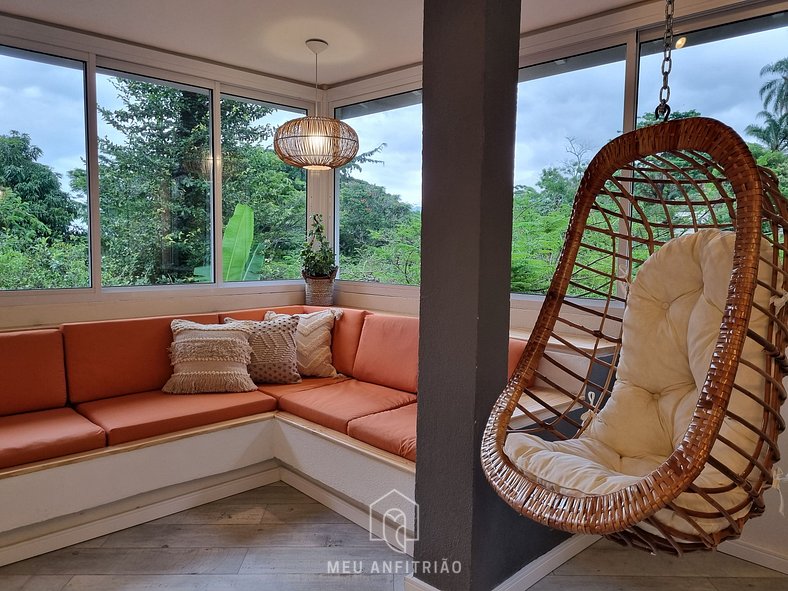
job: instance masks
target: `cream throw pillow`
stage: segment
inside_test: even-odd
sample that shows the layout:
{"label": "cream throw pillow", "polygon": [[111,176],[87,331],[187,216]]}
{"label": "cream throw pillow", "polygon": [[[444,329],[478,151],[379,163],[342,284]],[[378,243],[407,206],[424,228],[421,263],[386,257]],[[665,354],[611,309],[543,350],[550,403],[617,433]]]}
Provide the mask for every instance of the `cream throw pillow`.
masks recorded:
{"label": "cream throw pillow", "polygon": [[301,381],[296,362],[296,347],[295,336],[298,323],[298,319],[293,317],[283,317],[267,321],[238,321],[231,318],[225,318],[226,326],[240,329],[248,333],[249,342],[251,346],[251,359],[247,369],[254,383],[297,383]]}
{"label": "cream throw pillow", "polygon": [[[332,308],[312,313],[294,315],[298,320],[296,336],[297,360],[298,372],[305,377],[337,377],[337,372],[332,364],[331,335],[335,320],[342,316],[342,310]],[[266,320],[289,316],[270,311],[265,316]]]}
{"label": "cream throw pillow", "polygon": [[170,356],[175,371],[162,389],[166,393],[199,393],[242,392],[256,390],[256,386],[250,378],[246,367],[251,357],[251,349],[246,332],[227,325],[205,325],[186,320],[174,319],[171,324],[174,339],[170,349]]}

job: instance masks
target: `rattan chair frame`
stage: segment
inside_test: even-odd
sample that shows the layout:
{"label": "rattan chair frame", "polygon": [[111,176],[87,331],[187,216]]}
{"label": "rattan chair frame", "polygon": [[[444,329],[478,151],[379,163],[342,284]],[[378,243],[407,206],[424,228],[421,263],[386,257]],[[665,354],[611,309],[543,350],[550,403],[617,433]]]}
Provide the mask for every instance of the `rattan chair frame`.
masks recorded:
{"label": "rattan chair frame", "polygon": [[[562,253],[539,315],[513,377],[494,405],[482,438],[481,461],[488,480],[500,496],[519,513],[550,527],[576,533],[599,534],[641,549],[679,554],[689,550],[714,548],[723,540],[738,537],[744,522],[764,511],[763,491],[772,484],[772,466],[779,458],[776,435],[785,428],[779,411],[786,394],[781,381],[787,369],[784,354],[788,333],[783,306],[771,304],[762,311],[769,317],[767,333],[759,335],[748,329],[760,264],[769,266],[770,284],[760,283],[778,301],[788,285],[788,206],[772,173],[757,166],[746,144],[731,128],[713,119],[699,117],[670,121],[624,134],[605,145],[591,161],[577,191]],[[567,494],[518,469],[502,450],[516,409],[533,423],[522,430],[561,440],[580,436],[585,424],[577,415],[582,411],[599,412],[615,381],[615,367],[621,348],[621,325],[628,284],[643,261],[670,238],[705,228],[735,230],[734,263],[720,332],[691,422],[680,444],[660,466],[629,487],[604,495]],[[764,379],[764,392],[742,392],[762,406],[762,423],[753,426],[727,410],[732,390],[743,390],[734,382],[746,338],[755,339],[765,350],[763,366],[752,366]],[[690,491],[715,504],[714,493],[693,483],[709,462],[730,479],[726,491],[736,487],[746,491],[746,502],[737,507],[719,507],[715,513],[694,514],[673,502],[683,492]],[[736,450],[747,458],[746,468],[734,473],[715,457],[711,450],[719,440],[722,421],[735,421],[757,434],[758,444],[754,452]],[[564,365],[547,347],[552,339],[589,361],[585,375]],[[681,516],[696,533],[690,534],[673,529],[654,514],[666,508]],[[708,534],[701,525],[702,518],[725,518],[729,523],[725,529]],[[593,342],[591,347],[575,346],[565,333],[580,333]],[[771,243],[771,260],[760,258],[761,240]],[[550,399],[529,385],[535,381],[553,391]],[[603,298],[603,302],[571,297],[574,292]],[[579,311],[592,321],[577,321]],[[565,379],[550,378],[558,369]],[[598,394],[592,401],[586,395],[592,390]],[[566,387],[566,379],[577,386]]]}

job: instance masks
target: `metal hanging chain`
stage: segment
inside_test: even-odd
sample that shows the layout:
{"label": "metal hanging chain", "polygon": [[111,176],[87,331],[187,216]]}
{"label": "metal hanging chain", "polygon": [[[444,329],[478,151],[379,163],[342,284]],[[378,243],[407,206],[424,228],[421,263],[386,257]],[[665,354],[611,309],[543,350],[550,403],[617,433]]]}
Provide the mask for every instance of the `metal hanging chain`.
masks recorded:
{"label": "metal hanging chain", "polygon": [[654,112],[656,118],[667,122],[671,109],[668,103],[670,96],[669,75],[672,68],[672,58],[671,53],[673,42],[674,0],[666,0],[665,13],[665,30],[663,38],[663,59],[661,69],[663,80],[659,95],[659,103]]}

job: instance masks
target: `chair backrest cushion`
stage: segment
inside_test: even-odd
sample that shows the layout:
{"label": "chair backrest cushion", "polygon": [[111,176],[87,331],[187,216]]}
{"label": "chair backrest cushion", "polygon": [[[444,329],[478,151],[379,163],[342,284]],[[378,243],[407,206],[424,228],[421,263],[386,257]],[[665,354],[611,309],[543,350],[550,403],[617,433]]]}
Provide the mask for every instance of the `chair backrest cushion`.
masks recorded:
{"label": "chair backrest cushion", "polygon": [[0,374],[2,382],[0,389],[0,416],[64,407],[66,400],[66,385],[62,335],[57,329],[50,329],[0,333]]}
{"label": "chair backrest cushion", "polygon": [[418,372],[419,318],[399,316],[390,316],[375,314],[366,317],[360,339],[352,375],[361,380],[413,393],[417,392]]}
{"label": "chair backrest cushion", "polygon": [[[65,324],[60,327],[64,337],[69,400],[74,404],[116,396],[160,389],[173,373],[168,349],[173,341],[170,325],[175,316],[158,317]],[[206,324],[218,324],[218,313],[176,316],[183,319]]]}
{"label": "chair backrest cushion", "polygon": [[[717,342],[731,278],[735,235],[731,232],[709,229],[675,238],[668,242],[642,265],[629,291],[623,324],[622,350],[617,369],[617,380],[609,401],[586,433],[603,441],[623,456],[640,457],[650,454],[668,456],[684,437],[710,366],[713,351]],[[736,385],[757,396],[763,396],[763,378],[746,364],[764,367],[764,351],[752,339],[747,339],[735,381]],[[734,387],[727,410],[758,426],[763,411],[761,405]],[[757,443],[758,435],[737,422],[725,421],[720,434],[745,450],[750,449]],[[735,471],[746,463],[746,458],[728,447],[717,444],[713,453],[720,460]],[[752,309],[749,328],[763,335],[767,318],[756,309]],[[768,309],[770,295],[760,286],[755,293],[755,301]],[[762,256],[770,256],[770,246],[764,240]],[[761,274],[768,273],[768,266],[762,265]],[[768,284],[769,276],[763,276],[762,280]]]}

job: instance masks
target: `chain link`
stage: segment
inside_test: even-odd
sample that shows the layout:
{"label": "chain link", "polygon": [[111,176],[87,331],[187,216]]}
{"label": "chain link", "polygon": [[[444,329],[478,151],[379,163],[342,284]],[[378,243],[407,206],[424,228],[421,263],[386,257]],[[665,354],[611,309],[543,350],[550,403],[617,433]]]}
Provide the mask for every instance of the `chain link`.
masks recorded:
{"label": "chain link", "polygon": [[662,76],[662,86],[659,93],[659,103],[655,110],[655,118],[667,121],[671,111],[670,107],[668,103],[670,96],[669,75],[672,68],[672,58],[671,54],[673,41],[674,0],[666,0],[665,11],[665,29],[663,39],[663,59],[661,68]]}

